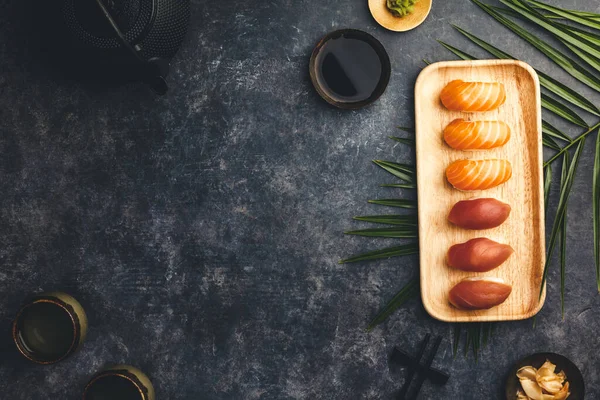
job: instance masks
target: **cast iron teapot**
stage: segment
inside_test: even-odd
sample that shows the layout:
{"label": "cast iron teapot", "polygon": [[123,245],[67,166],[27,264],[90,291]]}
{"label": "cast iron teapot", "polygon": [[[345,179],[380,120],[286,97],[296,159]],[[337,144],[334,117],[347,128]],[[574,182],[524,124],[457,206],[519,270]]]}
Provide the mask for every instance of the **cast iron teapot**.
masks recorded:
{"label": "cast iron teapot", "polygon": [[157,94],[164,94],[167,90],[166,77],[169,71],[169,63],[180,47],[186,34],[190,16],[190,0],[53,0],[61,3],[55,10],[59,9],[59,20],[63,37],[60,41],[69,49],[60,56],[72,70],[80,74],[87,73],[88,77],[100,79],[133,80],[142,81],[149,85]]}

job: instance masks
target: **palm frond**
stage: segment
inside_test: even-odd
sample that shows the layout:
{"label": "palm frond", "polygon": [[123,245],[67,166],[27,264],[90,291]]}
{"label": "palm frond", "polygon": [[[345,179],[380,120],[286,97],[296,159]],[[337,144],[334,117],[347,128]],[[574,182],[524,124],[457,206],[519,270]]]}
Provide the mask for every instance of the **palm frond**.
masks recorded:
{"label": "palm frond", "polygon": [[380,167],[398,178],[407,182],[415,182],[415,167],[404,164],[401,164],[393,162],[380,160],[373,160],[374,163]]}
{"label": "palm frond", "polygon": [[394,188],[411,189],[415,189],[416,188],[416,184],[414,183],[400,183],[396,184],[382,184],[379,186],[383,187]]}
{"label": "palm frond", "polygon": [[393,207],[408,208],[412,209],[417,207],[417,203],[415,200],[397,199],[378,199],[374,200],[368,200],[369,203]]}
{"label": "palm frond", "polygon": [[447,49],[460,58],[464,60],[475,60],[478,58],[463,51],[444,42],[440,40],[437,40],[437,42]]}
{"label": "palm frond", "polygon": [[560,22],[553,22],[559,26],[565,29],[570,31],[574,34],[583,38],[597,45],[600,45],[600,35],[578,27],[576,26],[564,24]]}
{"label": "palm frond", "polygon": [[360,254],[339,261],[339,264],[353,263],[363,261],[368,261],[381,259],[385,259],[395,257],[416,254],[419,252],[418,245],[419,244],[413,243],[403,245],[390,247]]}
{"label": "palm frond", "polygon": [[594,254],[596,270],[597,289],[600,293],[600,129],[596,137],[595,156],[593,175],[593,200],[592,198],[593,210]]}
{"label": "palm frond", "polygon": [[493,332],[494,322],[484,323],[483,336],[483,346],[486,346],[488,343],[490,338],[491,338]]}
{"label": "palm frond", "polygon": [[567,214],[565,213],[563,217],[561,222],[560,233],[561,234],[559,246],[560,258],[560,289],[561,311],[561,316],[564,321],[565,303],[565,296],[566,274],[566,234]]}
{"label": "palm frond", "polygon": [[389,139],[391,139],[397,142],[413,147],[415,146],[415,142],[414,139],[404,138],[397,137],[393,136],[389,136]]}
{"label": "palm frond", "polygon": [[547,215],[550,190],[551,185],[552,181],[552,167],[553,166],[549,165],[544,168],[544,206],[545,214]]}
{"label": "palm frond", "polygon": [[[536,69],[536,71],[539,77],[541,86],[558,96],[562,99],[595,115],[600,116],[600,109],[584,97],[572,89],[542,72]],[[517,58],[497,48],[474,35],[455,25],[452,25],[457,31],[474,43],[489,53],[500,59],[517,59]]]}
{"label": "palm frond", "polygon": [[453,354],[455,358],[457,354],[459,346],[462,328],[462,324],[458,323],[456,323],[455,325],[454,323],[453,338]]}
{"label": "palm frond", "polygon": [[540,39],[526,30],[505,17],[491,7],[477,0],[470,0],[503,25],[525,40],[544,54],[568,73],[581,82],[600,92],[600,79],[575,62],[574,60],[557,50],[550,44]]}
{"label": "palm frond", "polygon": [[[564,293],[565,289],[566,267],[566,250],[567,206],[565,206],[564,214],[559,222],[560,238],[559,246],[560,262],[560,288],[561,310],[562,317],[564,320]],[[569,167],[568,153],[564,154],[561,175],[561,188],[566,182],[568,169]]]}
{"label": "palm frond", "polygon": [[578,125],[582,127],[588,127],[587,123],[578,115],[573,111],[561,103],[547,95],[542,92],[541,99],[542,107],[551,112],[561,117],[574,124]]}
{"label": "palm frond", "polygon": [[[571,162],[566,161],[569,166],[567,174],[564,181],[561,185],[560,191],[559,202],[549,241],[547,256],[540,289],[540,297],[541,297],[548,273],[549,267],[563,217],[565,214],[568,200],[571,190],[579,160],[584,146],[585,140],[583,139],[578,141],[578,144],[575,153]],[[569,152],[565,152],[563,157],[568,157]]]}
{"label": "palm frond", "polygon": [[401,306],[407,301],[419,295],[419,284],[418,279],[412,279],[393,297],[391,301],[387,303],[384,307],[373,319],[369,324],[366,331],[370,331],[376,326],[382,322],[392,313]]}
{"label": "palm frond", "polygon": [[452,348],[454,358],[458,354],[461,338],[464,337],[463,346],[463,350],[464,356],[467,356],[469,351],[471,351],[477,361],[482,346],[486,346],[493,332],[494,323],[455,323],[453,329]]}
{"label": "palm frond", "polygon": [[562,132],[546,121],[542,120],[542,132],[550,136],[570,143],[570,142],[574,141],[571,138]]}
{"label": "palm frond", "polygon": [[414,238],[418,237],[418,230],[416,227],[408,226],[402,226],[404,227],[385,228],[381,228],[365,229],[348,231],[344,232],[345,234],[352,235],[372,237],[393,238]]}
{"label": "palm frond", "polygon": [[519,0],[500,0],[501,3],[520,14],[520,15],[551,33],[565,42],[570,44],[595,57],[600,58],[600,49],[592,43],[585,39],[577,36],[570,31],[559,26],[552,21],[547,19],[526,3]]}
{"label": "palm frond", "polygon": [[417,215],[413,214],[406,215],[390,214],[388,215],[380,215],[362,216],[358,216],[354,217],[355,220],[374,223],[383,224],[396,225],[417,226]]}
{"label": "palm frond", "polygon": [[544,162],[544,167],[550,164],[560,157],[566,152],[573,146],[579,143],[580,141],[585,139],[590,133],[600,128],[600,121],[588,129],[578,136],[565,146],[561,148],[561,150],[554,154],[551,158]]}
{"label": "palm frond", "polygon": [[527,2],[537,8],[552,12],[556,15],[576,23],[596,29],[600,29],[600,22],[595,20],[596,19],[600,18],[600,14],[576,11],[572,10],[567,10],[552,6],[538,1],[532,0],[527,0]]}
{"label": "palm frond", "polygon": [[[570,122],[583,127],[588,127],[587,123],[577,114],[566,106],[542,92],[541,99],[542,107],[558,116],[563,118]],[[440,40],[438,41],[441,45],[463,60],[476,60],[477,58],[463,51]]]}
{"label": "palm frond", "polygon": [[600,59],[590,55],[582,51],[575,46],[562,40],[560,40],[563,44],[584,61],[592,68],[599,72],[600,72]]}
{"label": "palm frond", "polygon": [[542,141],[543,145],[551,149],[559,151],[561,148],[552,138],[544,134],[542,137]]}

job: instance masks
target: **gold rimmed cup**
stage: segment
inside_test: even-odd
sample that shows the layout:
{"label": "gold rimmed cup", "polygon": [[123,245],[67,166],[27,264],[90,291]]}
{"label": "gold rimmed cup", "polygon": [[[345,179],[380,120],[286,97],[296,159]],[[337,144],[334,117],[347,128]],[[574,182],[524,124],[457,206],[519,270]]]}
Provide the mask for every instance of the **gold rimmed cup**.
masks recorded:
{"label": "gold rimmed cup", "polygon": [[81,346],[85,339],[88,325],[87,317],[83,308],[77,300],[68,294],[60,292],[49,292],[36,295],[23,305],[17,314],[13,323],[12,333],[13,339],[19,352],[29,360],[39,364],[52,364],[60,361],[72,354]]}
{"label": "gold rimmed cup", "polygon": [[155,393],[154,388],[148,376],[138,369],[129,365],[119,365],[106,369],[94,375],[85,388],[83,396],[83,400],[155,400]]}

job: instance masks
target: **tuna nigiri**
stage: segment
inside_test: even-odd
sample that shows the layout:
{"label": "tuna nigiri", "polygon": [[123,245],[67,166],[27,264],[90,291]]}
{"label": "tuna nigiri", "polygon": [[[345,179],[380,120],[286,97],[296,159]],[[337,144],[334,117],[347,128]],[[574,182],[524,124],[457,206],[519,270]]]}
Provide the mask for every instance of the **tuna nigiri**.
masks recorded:
{"label": "tuna nigiri", "polygon": [[512,286],[507,284],[501,278],[483,277],[474,277],[472,278],[467,278],[456,284],[449,292],[449,300],[451,304],[460,309],[469,310],[475,310],[488,309],[503,303],[508,297],[512,290]]}
{"label": "tuna nigiri", "polygon": [[514,252],[513,248],[509,245],[498,243],[492,240],[483,237],[469,240],[469,241],[451,246],[447,254],[447,261],[449,266],[460,270],[472,272],[487,272],[497,267],[506,261]]}
{"label": "tuna nigiri", "polygon": [[440,98],[444,106],[448,109],[454,111],[477,112],[488,111],[493,110],[499,107],[505,102],[506,96],[504,85],[497,82],[467,82],[460,80],[453,80],[444,87],[440,94]]}
{"label": "tuna nigiri", "polygon": [[512,208],[507,204],[492,198],[478,198],[480,199],[463,200],[456,203],[452,208],[448,216],[449,221],[460,228],[472,230],[490,229],[499,226],[506,221],[509,216]]}
{"label": "tuna nigiri", "polygon": [[449,165],[446,170],[446,176],[449,182],[457,189],[465,191],[480,190],[488,189],[499,185],[507,181],[512,176],[512,170],[510,162],[506,160],[496,159],[490,159],[488,160],[458,160]]}
{"label": "tuna nigiri", "polygon": [[501,121],[467,121],[463,119],[454,119],[444,130],[444,139],[449,146],[455,149],[462,150],[471,150],[488,149],[502,146],[507,143],[510,138],[511,134],[509,126],[505,123]]}

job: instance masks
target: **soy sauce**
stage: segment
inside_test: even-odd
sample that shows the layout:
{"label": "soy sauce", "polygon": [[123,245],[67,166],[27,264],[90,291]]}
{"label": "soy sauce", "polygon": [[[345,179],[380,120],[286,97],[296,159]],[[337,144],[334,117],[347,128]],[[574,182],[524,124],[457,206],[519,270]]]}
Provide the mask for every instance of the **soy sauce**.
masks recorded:
{"label": "soy sauce", "polygon": [[84,400],[142,400],[142,395],[135,384],[127,378],[117,375],[107,375],[100,377],[91,384],[87,390],[85,395]]}
{"label": "soy sauce", "polygon": [[315,66],[316,82],[325,95],[335,102],[346,103],[368,103],[375,100],[384,91],[389,79],[389,59],[382,45],[372,36],[360,31],[347,30],[342,33],[325,39],[315,58]]}
{"label": "soy sauce", "polygon": [[23,309],[23,310],[17,322],[17,337],[23,349],[29,353],[31,357],[39,360],[51,362],[59,359],[68,353],[73,345],[75,336],[75,330],[73,322],[68,312],[60,306],[50,302],[36,302]]}

